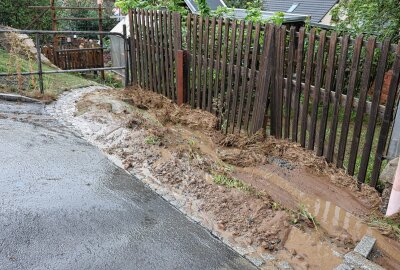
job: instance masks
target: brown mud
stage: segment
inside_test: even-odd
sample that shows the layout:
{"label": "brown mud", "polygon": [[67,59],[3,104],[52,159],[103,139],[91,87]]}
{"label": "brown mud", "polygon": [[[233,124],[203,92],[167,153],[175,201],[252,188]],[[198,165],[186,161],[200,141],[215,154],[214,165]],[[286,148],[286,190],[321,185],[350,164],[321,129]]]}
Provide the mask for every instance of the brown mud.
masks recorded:
{"label": "brown mud", "polygon": [[[180,107],[160,95],[138,89],[121,91],[98,91],[84,95],[76,104],[75,116],[83,123],[87,124],[91,140],[96,142],[108,154],[118,157],[126,169],[144,173],[150,185],[172,197],[171,202],[183,211],[213,231],[226,242],[251,260],[257,258],[263,261],[261,268],[276,266],[286,261],[296,269],[332,269],[342,262],[341,256],[352,249],[366,233],[377,238],[378,251],[373,260],[390,269],[400,269],[400,245],[398,241],[382,235],[378,230],[367,225],[370,216],[375,215],[380,201],[379,193],[365,185],[359,187],[354,179],[346,175],[342,170],[332,167],[323,160],[297,145],[286,141],[266,138],[259,132],[249,138],[238,134],[224,136],[216,129],[218,121],[212,114],[184,106]],[[236,188],[228,188],[229,183],[217,185],[215,179],[222,176],[229,180],[234,179]]]}

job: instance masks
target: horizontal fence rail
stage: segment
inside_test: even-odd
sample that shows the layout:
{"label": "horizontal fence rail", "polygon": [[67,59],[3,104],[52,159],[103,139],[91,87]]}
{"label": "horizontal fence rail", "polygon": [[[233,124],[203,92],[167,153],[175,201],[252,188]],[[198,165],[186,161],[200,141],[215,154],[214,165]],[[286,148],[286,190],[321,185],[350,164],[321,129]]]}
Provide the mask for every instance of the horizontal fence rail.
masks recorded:
{"label": "horizontal fence rail", "polygon": [[348,35],[339,37],[337,33],[321,30],[279,26],[189,14],[186,18],[166,11],[131,10],[129,14],[130,19],[132,76],[134,84],[164,95],[180,104],[187,103],[192,107],[209,111],[219,118],[221,130],[226,133],[245,133],[250,135],[260,130],[278,138],[286,139],[297,143],[340,168],[345,168],[348,174],[356,176],[359,182],[366,182],[376,187],[392,128],[393,114],[397,107],[399,96],[400,45],[392,45],[388,39],[379,44],[374,37],[365,38],[361,35],[352,40]]}

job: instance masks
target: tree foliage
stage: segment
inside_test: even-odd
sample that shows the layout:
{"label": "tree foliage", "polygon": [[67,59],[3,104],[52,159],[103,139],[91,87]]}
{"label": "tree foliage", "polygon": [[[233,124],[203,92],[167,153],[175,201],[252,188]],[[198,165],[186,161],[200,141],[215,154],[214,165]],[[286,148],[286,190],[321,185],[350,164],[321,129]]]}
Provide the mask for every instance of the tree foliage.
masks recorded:
{"label": "tree foliage", "polygon": [[142,9],[156,9],[165,8],[170,11],[177,12],[182,13],[180,14],[186,15],[188,11],[184,8],[185,4],[183,0],[118,0],[114,3],[116,7],[120,8],[123,13],[128,13],[129,9],[137,8]]}
{"label": "tree foliage", "polygon": [[372,35],[376,36],[380,40],[387,38],[391,38],[395,42],[400,39],[400,0],[343,0],[332,10],[332,18],[337,25],[337,29],[342,32],[347,32],[354,35],[361,34]]}
{"label": "tree foliage", "polygon": [[40,11],[28,8],[28,6],[32,6],[36,5],[40,6],[48,5],[50,1],[46,0],[17,0],[19,1],[11,0],[0,0],[0,24],[16,28],[23,29],[29,28],[44,29],[50,29],[51,23],[51,18],[48,14],[43,16],[43,17],[32,25],[31,24],[36,15],[38,15],[43,11]]}

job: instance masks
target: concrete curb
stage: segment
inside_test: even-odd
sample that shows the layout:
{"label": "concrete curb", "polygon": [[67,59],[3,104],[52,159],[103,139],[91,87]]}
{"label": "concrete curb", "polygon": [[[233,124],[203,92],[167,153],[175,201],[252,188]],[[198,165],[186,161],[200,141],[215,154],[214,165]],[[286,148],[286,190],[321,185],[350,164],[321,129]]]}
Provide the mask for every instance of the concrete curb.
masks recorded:
{"label": "concrete curb", "polygon": [[0,100],[3,100],[15,102],[19,102],[36,103],[44,103],[41,101],[36,99],[23,96],[15,94],[10,94],[0,93]]}

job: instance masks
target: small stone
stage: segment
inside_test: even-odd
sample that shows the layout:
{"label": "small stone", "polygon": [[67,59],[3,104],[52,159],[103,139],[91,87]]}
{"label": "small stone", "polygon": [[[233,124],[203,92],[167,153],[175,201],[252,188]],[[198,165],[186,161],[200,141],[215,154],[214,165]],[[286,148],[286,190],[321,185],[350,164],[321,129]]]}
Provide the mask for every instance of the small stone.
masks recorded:
{"label": "small stone", "polygon": [[298,254],[298,255],[295,256],[295,258],[301,261],[304,261],[304,257],[303,256]]}
{"label": "small stone", "polygon": [[341,264],[334,269],[335,270],[351,270],[354,268],[346,264]]}
{"label": "small stone", "polygon": [[261,247],[265,249],[268,248],[268,243],[266,241],[262,241],[261,246]]}
{"label": "small stone", "polygon": [[292,249],[288,251],[290,252],[292,256],[296,256],[297,255],[297,251],[295,249]]}
{"label": "small stone", "polygon": [[218,223],[217,227],[219,228],[217,229],[224,230],[225,232],[226,229],[224,224],[220,223]]}
{"label": "small stone", "polygon": [[366,235],[361,240],[357,245],[354,250],[354,251],[358,253],[364,257],[367,258],[371,252],[375,244],[376,240],[376,239],[370,236]]}
{"label": "small stone", "polygon": [[364,270],[383,270],[384,268],[370,261],[357,252],[353,251],[351,251],[344,256],[344,261],[349,265],[360,268]]}
{"label": "small stone", "polygon": [[265,261],[269,261],[276,260],[276,257],[268,253],[262,253],[261,256]]}
{"label": "small stone", "polygon": [[262,258],[250,256],[246,256],[247,259],[256,266],[259,267],[264,264],[264,260],[260,259]]}
{"label": "small stone", "polygon": [[283,262],[279,262],[277,266],[279,268],[277,269],[284,270],[291,270],[293,269],[290,264],[286,261],[281,261]]}

